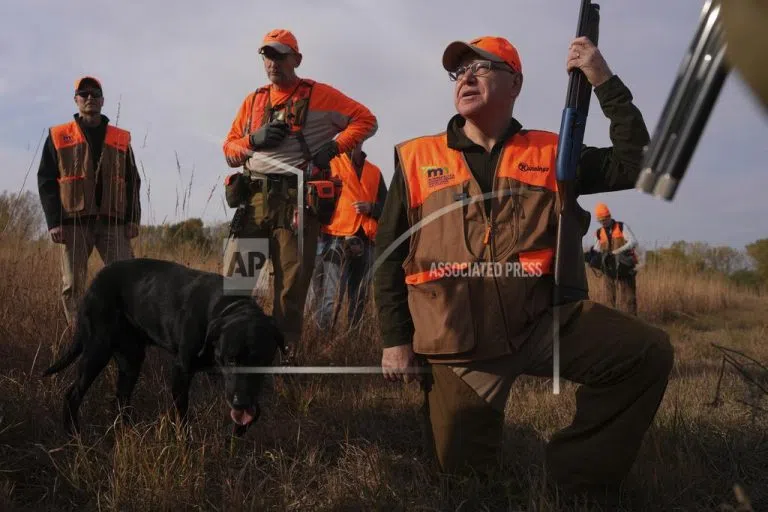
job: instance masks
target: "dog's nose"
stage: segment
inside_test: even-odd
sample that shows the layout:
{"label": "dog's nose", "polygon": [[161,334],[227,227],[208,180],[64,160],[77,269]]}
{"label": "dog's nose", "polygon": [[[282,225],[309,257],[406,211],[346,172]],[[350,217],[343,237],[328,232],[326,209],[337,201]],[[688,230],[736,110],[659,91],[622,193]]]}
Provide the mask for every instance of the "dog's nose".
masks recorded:
{"label": "dog's nose", "polygon": [[244,409],[250,406],[250,402],[244,394],[235,392],[233,396],[232,401],[232,407],[238,409]]}

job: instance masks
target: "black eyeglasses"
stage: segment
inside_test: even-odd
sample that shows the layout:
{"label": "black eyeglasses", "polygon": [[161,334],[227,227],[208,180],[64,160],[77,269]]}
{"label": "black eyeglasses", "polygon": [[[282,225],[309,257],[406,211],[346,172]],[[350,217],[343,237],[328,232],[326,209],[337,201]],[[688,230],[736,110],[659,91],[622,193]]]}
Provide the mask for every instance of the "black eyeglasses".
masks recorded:
{"label": "black eyeglasses", "polygon": [[77,91],[76,95],[82,98],[87,99],[89,96],[93,98],[98,99],[102,97],[102,93],[100,91],[92,90],[86,90],[82,91]]}
{"label": "black eyeglasses", "polygon": [[476,61],[464,66],[460,66],[454,71],[448,73],[451,81],[459,81],[467,71],[471,71],[474,76],[484,76],[492,69],[500,70],[512,73],[516,73],[514,70],[503,64],[496,63],[488,60],[484,60],[480,61]]}

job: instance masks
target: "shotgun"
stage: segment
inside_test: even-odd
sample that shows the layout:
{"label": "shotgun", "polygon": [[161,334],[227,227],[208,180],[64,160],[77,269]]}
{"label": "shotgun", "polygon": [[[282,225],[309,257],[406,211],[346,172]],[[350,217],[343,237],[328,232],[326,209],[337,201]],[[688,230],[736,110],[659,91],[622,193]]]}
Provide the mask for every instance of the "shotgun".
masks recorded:
{"label": "shotgun", "polygon": [[[557,191],[559,205],[554,278],[555,282],[554,295],[554,305],[561,305],[587,298],[586,273],[583,263],[582,237],[587,233],[591,219],[590,213],[581,208],[577,202],[576,191],[576,171],[581,152],[586,122],[592,91],[592,87],[581,70],[575,68],[570,74],[565,107],[562,114],[557,153],[556,169]],[[587,36],[597,47],[599,18],[599,5],[593,3],[589,0],[582,0],[576,37]]]}
{"label": "shotgun", "polygon": [[[556,166],[557,193],[559,206],[554,268],[554,281],[553,306],[559,306],[588,298],[587,279],[583,253],[582,240],[589,228],[591,218],[590,213],[581,208],[577,202],[576,187],[577,168],[580,157],[592,90],[592,86],[580,69],[573,69],[570,73],[565,106],[562,115],[558,143]],[[599,27],[599,5],[593,3],[589,0],[582,0],[579,15],[576,37],[586,36],[596,47],[598,43]],[[559,394],[559,308],[554,307],[553,366],[554,394]]]}
{"label": "shotgun", "polygon": [[717,0],[707,0],[701,12],[697,29],[680,65],[675,81],[664,107],[653,138],[645,149],[643,168],[636,182],[636,189],[669,201],[673,199],[691,160],[730,69],[726,59],[726,46],[721,13],[721,2]]}

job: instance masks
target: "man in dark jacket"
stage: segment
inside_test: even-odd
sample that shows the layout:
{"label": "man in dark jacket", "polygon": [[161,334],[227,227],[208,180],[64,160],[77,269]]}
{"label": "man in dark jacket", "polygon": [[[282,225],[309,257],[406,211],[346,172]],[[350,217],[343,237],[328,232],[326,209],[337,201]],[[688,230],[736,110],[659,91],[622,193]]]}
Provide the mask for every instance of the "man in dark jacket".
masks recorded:
{"label": "man in dark jacket", "polygon": [[38,169],[38,190],[51,240],[61,246],[64,312],[68,322],[72,324],[76,317],[77,304],[84,290],[87,272],[87,262],[95,247],[104,264],[133,257],[130,240],[138,235],[141,213],[139,196],[140,180],[130,142],[130,132],[109,124],[109,119],[101,113],[104,101],[102,86],[98,79],[88,76],[76,80],[74,100],[78,110],[72,121],[50,128]]}

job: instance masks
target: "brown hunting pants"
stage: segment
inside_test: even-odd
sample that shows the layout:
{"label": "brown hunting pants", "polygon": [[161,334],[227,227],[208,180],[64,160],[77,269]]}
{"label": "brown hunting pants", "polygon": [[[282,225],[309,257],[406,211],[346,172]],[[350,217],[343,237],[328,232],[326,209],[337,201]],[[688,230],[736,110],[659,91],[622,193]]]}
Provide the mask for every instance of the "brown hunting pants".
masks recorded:
{"label": "brown hunting pants", "polygon": [[286,343],[293,352],[298,346],[302,336],[305,303],[315,265],[315,257],[320,229],[320,224],[316,218],[308,214],[304,214],[303,243],[303,261],[299,262],[298,235],[292,229],[284,227],[296,202],[295,197],[295,190],[291,190],[290,197],[282,197],[276,193],[271,197],[269,206],[260,214],[254,212],[259,205],[253,205],[259,201],[258,195],[253,197],[246,211],[246,220],[239,236],[229,241],[225,262],[230,261],[234,252],[238,251],[244,239],[268,239],[269,257],[272,263],[273,273],[273,309],[272,314],[277,326],[283,334]]}
{"label": "brown hunting pants", "polygon": [[[603,280],[607,303],[611,307],[619,309],[619,310],[637,316],[636,277],[634,274],[630,276],[617,278],[612,278],[604,274],[602,278]],[[617,300],[617,291],[618,293],[618,303]]]}
{"label": "brown hunting pants", "polygon": [[[652,422],[664,394],[673,362],[673,349],[665,332],[631,316],[590,301],[584,301],[579,315],[560,330],[560,377],[583,385],[576,392],[577,409],[571,424],[553,435],[546,449],[547,472],[557,482],[566,486],[612,485],[625,477],[634,461],[645,433]],[[552,316],[542,318],[537,334],[515,355],[458,366],[432,364],[433,380],[427,403],[435,452],[442,471],[460,474],[465,468],[484,472],[493,469],[500,457],[505,406],[513,381],[521,374],[552,378],[553,368]]]}
{"label": "brown hunting pants", "polygon": [[61,246],[62,301],[67,322],[72,325],[76,317],[78,303],[85,290],[88,261],[95,247],[105,266],[117,260],[130,259],[134,256],[130,241],[125,232],[125,226],[114,222],[91,219],[76,222],[76,224],[63,224],[63,234],[65,241]]}

